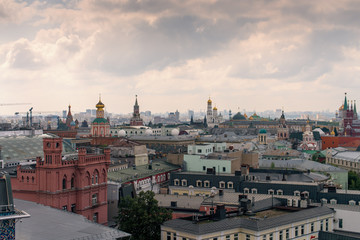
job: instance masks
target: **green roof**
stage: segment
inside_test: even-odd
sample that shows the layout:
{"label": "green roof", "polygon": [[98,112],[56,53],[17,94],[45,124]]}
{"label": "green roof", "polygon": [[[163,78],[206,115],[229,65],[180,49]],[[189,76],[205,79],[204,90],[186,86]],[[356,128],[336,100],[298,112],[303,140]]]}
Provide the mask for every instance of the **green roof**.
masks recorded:
{"label": "green roof", "polygon": [[94,119],[93,123],[108,123],[107,119],[103,118],[98,118]]}
{"label": "green roof", "polygon": [[268,132],[264,129],[260,129],[259,133],[262,134],[264,134]]}
{"label": "green roof", "polygon": [[152,164],[152,170],[149,169],[149,164],[144,165],[140,166],[136,166],[136,170],[131,166],[128,168],[115,171],[112,171],[108,172],[108,180],[109,180],[121,183],[125,183],[133,180],[140,179],[151,176],[158,173],[161,173],[169,171],[178,169],[180,168],[179,166],[168,163],[167,162],[158,160],[159,161],[153,161]]}

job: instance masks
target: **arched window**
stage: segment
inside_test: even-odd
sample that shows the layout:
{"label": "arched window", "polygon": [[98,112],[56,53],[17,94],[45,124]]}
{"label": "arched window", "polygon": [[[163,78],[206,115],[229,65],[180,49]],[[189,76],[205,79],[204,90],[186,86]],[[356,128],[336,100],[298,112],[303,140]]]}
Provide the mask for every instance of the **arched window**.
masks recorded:
{"label": "arched window", "polygon": [[75,183],[74,175],[71,179],[71,187],[73,190]]}
{"label": "arched window", "polygon": [[62,189],[66,189],[67,188],[66,185],[66,177],[65,175],[62,181]]}
{"label": "arched window", "polygon": [[29,177],[27,175],[27,182],[29,182]]}
{"label": "arched window", "polygon": [[91,182],[90,178],[90,174],[88,171],[86,174],[86,181],[87,185],[90,185],[91,184],[90,180]]}

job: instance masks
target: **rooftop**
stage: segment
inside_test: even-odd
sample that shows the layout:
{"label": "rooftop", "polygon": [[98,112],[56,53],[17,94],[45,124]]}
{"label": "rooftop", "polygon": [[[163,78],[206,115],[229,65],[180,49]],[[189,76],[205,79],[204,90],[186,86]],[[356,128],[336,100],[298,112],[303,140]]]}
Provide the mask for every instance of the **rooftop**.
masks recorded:
{"label": "rooftop", "polygon": [[[14,162],[24,160],[33,159],[37,157],[43,157],[43,138],[58,138],[58,136],[49,133],[47,134],[37,135],[32,137],[24,136],[4,137],[0,137],[0,146],[2,146],[2,157],[5,162]],[[67,141],[63,141],[63,154],[75,153],[75,151]]]}
{"label": "rooftop", "polygon": [[25,219],[21,222],[18,222],[16,226],[16,239],[35,239],[37,240],[58,239],[64,240],[69,239],[96,239],[113,240],[129,236],[130,234],[108,227],[87,220],[84,216],[69,212],[45,206],[32,202],[16,199],[15,200],[16,206],[24,210],[30,214],[32,218]]}
{"label": "rooftop", "polygon": [[201,223],[201,224],[191,221],[183,219],[177,219],[168,221],[163,224],[164,227],[169,227],[177,231],[185,232],[196,235],[201,235],[220,231],[224,231],[241,227],[256,231],[261,231],[284,225],[285,225],[316,217],[332,214],[335,211],[323,206],[321,207],[317,207],[309,208],[295,212],[281,212],[277,213],[276,211],[284,211],[282,210],[273,210],[269,212],[269,216],[265,217],[257,217],[253,218],[243,217],[237,217],[227,218],[219,221],[213,222]]}
{"label": "rooftop", "polygon": [[140,166],[136,166],[136,168],[131,167],[124,169],[113,171],[108,172],[108,180],[121,183],[125,183],[130,181],[132,180],[139,179],[151,176],[155,174],[174,170],[179,169],[179,166],[173,165],[164,161],[153,161],[152,164],[152,169],[149,169],[149,164],[144,165]]}

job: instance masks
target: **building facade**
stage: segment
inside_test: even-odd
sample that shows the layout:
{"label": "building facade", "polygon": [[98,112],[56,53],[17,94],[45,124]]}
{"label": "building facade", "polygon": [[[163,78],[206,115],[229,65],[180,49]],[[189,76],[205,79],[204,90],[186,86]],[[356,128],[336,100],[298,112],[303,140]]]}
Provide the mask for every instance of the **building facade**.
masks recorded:
{"label": "building facade", "polygon": [[68,159],[62,156],[62,138],[43,138],[43,144],[44,158],[37,158],[36,167],[24,167],[18,166],[17,171],[17,176],[11,179],[13,188],[13,193],[15,198],[36,202],[44,205],[77,213],[84,216],[88,219],[101,224],[107,224],[107,174],[110,161],[110,149],[104,149],[104,155],[87,155],[85,149],[79,149],[78,155]]}

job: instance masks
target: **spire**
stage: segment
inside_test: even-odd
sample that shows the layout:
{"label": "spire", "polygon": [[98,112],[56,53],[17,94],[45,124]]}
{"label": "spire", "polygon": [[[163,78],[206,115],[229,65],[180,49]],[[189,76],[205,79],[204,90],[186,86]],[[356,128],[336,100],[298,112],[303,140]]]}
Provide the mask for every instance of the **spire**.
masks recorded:
{"label": "spire", "polygon": [[354,114],[357,114],[356,105],[356,100],[354,100]]}
{"label": "spire", "polygon": [[347,94],[346,92],[345,95],[344,106],[344,110],[347,110],[348,108]]}
{"label": "spire", "polygon": [[136,97],[135,106],[138,106],[137,95],[135,95]]}

